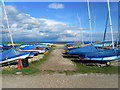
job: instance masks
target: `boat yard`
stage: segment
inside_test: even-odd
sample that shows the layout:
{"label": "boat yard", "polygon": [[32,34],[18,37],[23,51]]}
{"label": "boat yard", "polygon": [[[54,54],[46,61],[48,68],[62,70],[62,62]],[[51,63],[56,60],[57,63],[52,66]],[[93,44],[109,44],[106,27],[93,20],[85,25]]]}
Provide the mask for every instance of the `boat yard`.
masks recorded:
{"label": "boat yard", "polygon": [[[37,73],[30,73],[25,75],[24,76],[24,71],[20,70],[15,70],[17,71],[11,74],[7,73],[6,75],[3,70],[2,81],[2,87],[5,88],[41,88],[118,88],[118,74],[113,72],[113,74],[109,74],[109,71],[108,74],[100,73],[92,73],[86,71],[86,73],[82,72],[75,72],[76,66],[76,64],[68,59],[62,57],[62,53],[64,53],[64,45],[56,45],[48,58],[43,62],[39,65],[36,65],[36,66],[38,69]],[[92,68],[92,67],[95,69],[94,67],[98,67],[101,68],[105,66],[103,66],[99,67],[99,66],[87,66],[85,67]],[[33,57],[34,59],[39,57],[39,55]],[[16,72],[23,72],[23,73],[16,74]],[[59,51],[59,53],[55,53],[58,51]],[[17,82],[13,84],[12,82]],[[26,67],[24,68],[28,68],[30,67]],[[27,71],[25,72],[29,72],[31,71]],[[82,70],[82,68],[79,69]],[[41,59],[41,54],[40,57]],[[11,69],[10,70],[12,73]],[[28,70],[30,70],[29,68]],[[84,70],[86,70],[85,68]],[[107,72],[106,70],[105,72]],[[116,63],[117,65],[117,62]],[[92,83],[89,83],[90,82]]]}
{"label": "boat yard", "polygon": [[[118,81],[119,77],[118,72],[119,74],[120,60],[120,42],[117,40],[120,38],[115,39],[113,29],[113,25],[110,2],[107,0],[106,5],[108,13],[104,20],[104,22],[107,18],[104,30],[101,32],[103,36],[98,37],[95,32],[95,23],[96,17],[93,24],[91,10],[92,3],[88,1],[83,4],[87,6],[87,13],[85,12],[88,18],[86,25],[90,26],[88,27],[89,31],[83,31],[88,29],[87,28],[83,28],[81,24],[81,18],[77,12],[77,20],[78,26],[68,26],[64,23],[52,20],[48,20],[43,18],[39,19],[33,17],[29,15],[24,13],[18,14],[18,18],[22,15],[29,19],[19,23],[23,23],[24,28],[21,30],[22,24],[21,26],[17,26],[17,21],[14,22],[14,26],[10,24],[15,20],[10,19],[9,14],[7,11],[7,3],[5,7],[4,0],[2,0],[3,14],[4,18],[1,26],[3,31],[2,34],[8,34],[10,41],[10,43],[3,39],[3,43],[0,46],[0,68],[2,79],[0,83],[2,86],[2,88],[119,88]],[[19,42],[23,39],[25,34],[26,38],[27,42],[25,43],[18,43],[14,41],[13,37],[13,33],[17,31],[17,29],[22,31],[18,31],[23,35],[23,37],[18,39]],[[106,41],[107,34],[107,28],[110,29],[108,32],[110,35],[110,41]],[[68,43],[66,41],[63,44],[62,40],[66,40],[67,37],[69,42],[73,36],[72,42]],[[95,35],[101,40],[96,41],[94,37]],[[64,8],[63,4],[60,4],[60,8]],[[16,29],[11,31],[14,27],[18,27]],[[53,9],[54,4],[53,6],[47,6]],[[58,9],[55,4],[54,9]],[[18,11],[15,7],[13,11]],[[48,42],[51,40],[52,38],[54,42]],[[61,32],[63,28],[66,31]],[[104,26],[99,26],[98,30],[100,28]],[[31,24],[37,22],[32,26]],[[60,32],[56,31],[60,29]],[[84,37],[87,39],[84,41]],[[18,20],[23,20],[22,18]],[[94,31],[92,30],[94,26]],[[80,39],[78,38],[80,34]],[[87,40],[88,36],[90,38]],[[34,20],[34,22],[30,20]],[[38,41],[41,40],[42,42]],[[47,34],[50,33],[50,35]],[[16,12],[19,13],[21,12]],[[14,33],[17,34],[19,33]],[[60,33],[60,37],[59,36]]]}
{"label": "boat yard", "polygon": [[[15,71],[15,73],[11,74],[2,74],[2,88],[37,88],[118,88],[118,74],[113,74],[95,73],[76,73],[70,74],[72,73],[66,75],[66,71],[75,70],[75,64],[71,61],[62,57],[61,57],[63,52],[64,54],[65,45],[55,45],[55,46],[52,52],[51,51],[52,55],[50,55],[48,59],[39,66],[39,73],[33,74],[32,73],[28,75],[23,75],[25,74],[20,73],[17,75]],[[37,55],[39,56],[35,56],[32,58],[31,59],[36,61],[43,57],[45,55]],[[12,66],[8,67],[6,68],[10,70],[14,68],[15,70],[17,67],[17,65],[13,66],[12,68]],[[116,64],[118,64],[118,62],[114,62],[116,63],[111,66],[113,66]],[[17,72],[21,72],[21,70],[18,70]],[[55,53],[58,52],[59,50],[59,53]],[[91,67],[90,65],[89,69]],[[94,66],[92,67],[97,67],[95,66]],[[42,74],[41,72],[42,69]],[[14,84],[12,83],[15,82]],[[30,60],[29,62],[31,62]]]}

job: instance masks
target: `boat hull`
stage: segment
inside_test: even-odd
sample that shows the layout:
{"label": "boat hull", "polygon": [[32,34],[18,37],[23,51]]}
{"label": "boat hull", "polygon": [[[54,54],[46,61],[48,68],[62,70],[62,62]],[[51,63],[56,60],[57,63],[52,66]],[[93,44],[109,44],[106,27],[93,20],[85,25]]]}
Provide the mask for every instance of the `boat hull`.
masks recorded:
{"label": "boat hull", "polygon": [[30,55],[28,54],[24,55],[23,55],[16,57],[4,60],[5,61],[0,61],[0,65],[1,64],[14,61],[20,59],[24,59],[28,57]]}

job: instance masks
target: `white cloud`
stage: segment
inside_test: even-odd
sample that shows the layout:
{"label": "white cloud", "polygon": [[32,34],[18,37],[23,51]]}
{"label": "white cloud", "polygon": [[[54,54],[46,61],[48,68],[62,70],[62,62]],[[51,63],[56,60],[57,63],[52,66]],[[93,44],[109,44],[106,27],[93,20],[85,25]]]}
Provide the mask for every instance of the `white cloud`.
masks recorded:
{"label": "white cloud", "polygon": [[[72,36],[73,38],[72,32],[71,35],[67,35],[71,33],[64,32],[69,29],[69,30],[72,29],[70,26],[63,22],[61,22],[53,20],[42,18],[35,18],[31,16],[28,14],[20,12],[14,7],[12,6],[6,6],[6,8],[11,29],[12,35],[13,35],[13,39],[16,40],[18,39],[19,40],[23,39],[24,40],[32,39],[37,40],[61,40],[61,36],[68,37]],[[4,21],[4,25],[6,26],[6,24]],[[62,33],[62,34],[59,33],[63,32]],[[11,13],[12,11],[12,15]]]}
{"label": "white cloud", "polygon": [[[74,26],[71,26],[63,22],[61,22],[49,19],[41,18],[35,18],[28,14],[20,12],[14,7],[12,6],[6,6],[7,12],[12,34],[13,36],[13,40],[18,41],[43,41],[47,40],[51,41],[56,40],[80,40],[80,34],[81,36],[80,32],[81,33],[79,28]],[[83,37],[85,41],[89,40],[90,34],[89,36],[89,32],[85,31],[84,30],[83,35],[85,37]],[[103,34],[99,34],[93,37],[98,38],[98,36],[99,36]],[[7,35],[7,32],[0,32],[1,34],[5,34],[6,33]],[[6,25],[5,21],[3,24],[6,26]]]}
{"label": "white cloud", "polygon": [[56,9],[63,9],[64,7],[64,5],[60,3],[52,3],[48,5],[49,8]]}
{"label": "white cloud", "polygon": [[77,34],[77,30],[76,32],[72,30],[66,30],[66,33],[69,34],[76,35]]}
{"label": "white cloud", "polygon": [[67,25],[65,23],[56,21],[55,20],[45,19],[39,19],[45,21],[46,24],[49,25],[58,25],[56,24]]}

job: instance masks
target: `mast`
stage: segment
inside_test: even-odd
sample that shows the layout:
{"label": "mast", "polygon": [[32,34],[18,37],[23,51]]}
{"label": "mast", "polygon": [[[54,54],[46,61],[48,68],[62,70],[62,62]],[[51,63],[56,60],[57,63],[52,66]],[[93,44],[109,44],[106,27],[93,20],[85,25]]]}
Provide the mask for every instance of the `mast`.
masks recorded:
{"label": "mast", "polygon": [[[2,22],[2,13],[0,13],[0,27],[3,31],[2,27],[3,29]],[[2,36],[1,34],[0,44],[2,44]],[[2,12],[2,11],[1,10],[1,12]]]}
{"label": "mast", "polygon": [[8,17],[6,11],[5,5],[3,0],[2,0],[2,4],[3,8],[6,21],[7,27],[9,32],[10,38],[13,48],[14,48],[14,45],[12,37],[10,28],[8,20]]}
{"label": "mast", "polygon": [[90,7],[89,0],[87,0],[88,10],[88,17],[89,23],[90,27],[89,25],[90,29],[90,36],[91,40],[90,38],[91,43],[91,45],[93,40],[92,39],[92,29],[91,18],[90,11]]}
{"label": "mast", "polygon": [[112,44],[113,50],[114,48],[114,40],[113,29],[111,16],[110,10],[111,12],[110,7],[110,5],[109,0],[107,0],[108,8],[109,17],[110,23],[110,28],[111,32]]}
{"label": "mast", "polygon": [[120,42],[120,1],[118,4],[118,45]]}
{"label": "mast", "polygon": [[83,39],[83,35],[82,30],[81,20],[78,14],[77,13],[78,24],[80,25],[80,29],[81,39],[82,45],[84,43]]}
{"label": "mast", "polygon": [[[105,27],[104,35],[103,40],[103,42],[105,41],[107,29],[108,21],[109,17],[109,13],[108,12],[107,17]],[[104,47],[104,43],[103,44]]]}
{"label": "mast", "polygon": [[[94,19],[94,30],[93,28],[94,32],[93,30],[94,35],[95,35],[96,23],[96,16]],[[94,41],[95,43],[95,39],[94,37]]]}

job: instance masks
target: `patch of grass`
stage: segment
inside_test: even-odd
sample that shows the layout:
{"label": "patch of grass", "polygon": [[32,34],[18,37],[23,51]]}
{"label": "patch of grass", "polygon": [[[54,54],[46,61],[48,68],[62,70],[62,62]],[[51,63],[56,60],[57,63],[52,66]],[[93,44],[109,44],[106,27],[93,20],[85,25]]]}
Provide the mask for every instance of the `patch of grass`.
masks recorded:
{"label": "patch of grass", "polygon": [[96,66],[86,66],[85,64],[81,63],[77,63],[77,71],[76,69],[77,72],[86,73],[100,73],[109,74],[113,74],[118,73],[118,66],[100,66],[102,67]]}
{"label": "patch of grass", "polygon": [[76,66],[77,68],[74,70],[69,70],[63,71],[66,75],[70,75],[78,73],[84,74],[86,73],[90,74],[88,73],[95,73],[108,74],[118,74],[118,70],[119,66],[100,66],[102,67],[96,66],[86,66],[85,64],[81,63],[77,63]]}
{"label": "patch of grass", "polygon": [[55,71],[60,74],[64,74],[66,72],[62,71]]}
{"label": "patch of grass", "polygon": [[57,72],[53,70],[45,70],[40,72],[50,74]]}
{"label": "patch of grass", "polygon": [[[44,54],[43,58],[37,61],[36,61],[29,63],[29,67],[25,67],[20,70],[12,69],[4,70],[3,69],[2,74],[15,74],[17,71],[22,72],[23,75],[26,75],[40,73],[41,72],[38,68],[43,62],[47,60],[47,58],[51,55],[49,54],[53,51],[53,47],[51,47],[51,48],[48,52]],[[50,71],[49,70],[49,72],[50,72]]]}
{"label": "patch of grass", "polygon": [[2,74],[14,74],[18,71],[15,69],[7,69],[2,71],[1,70]]}

